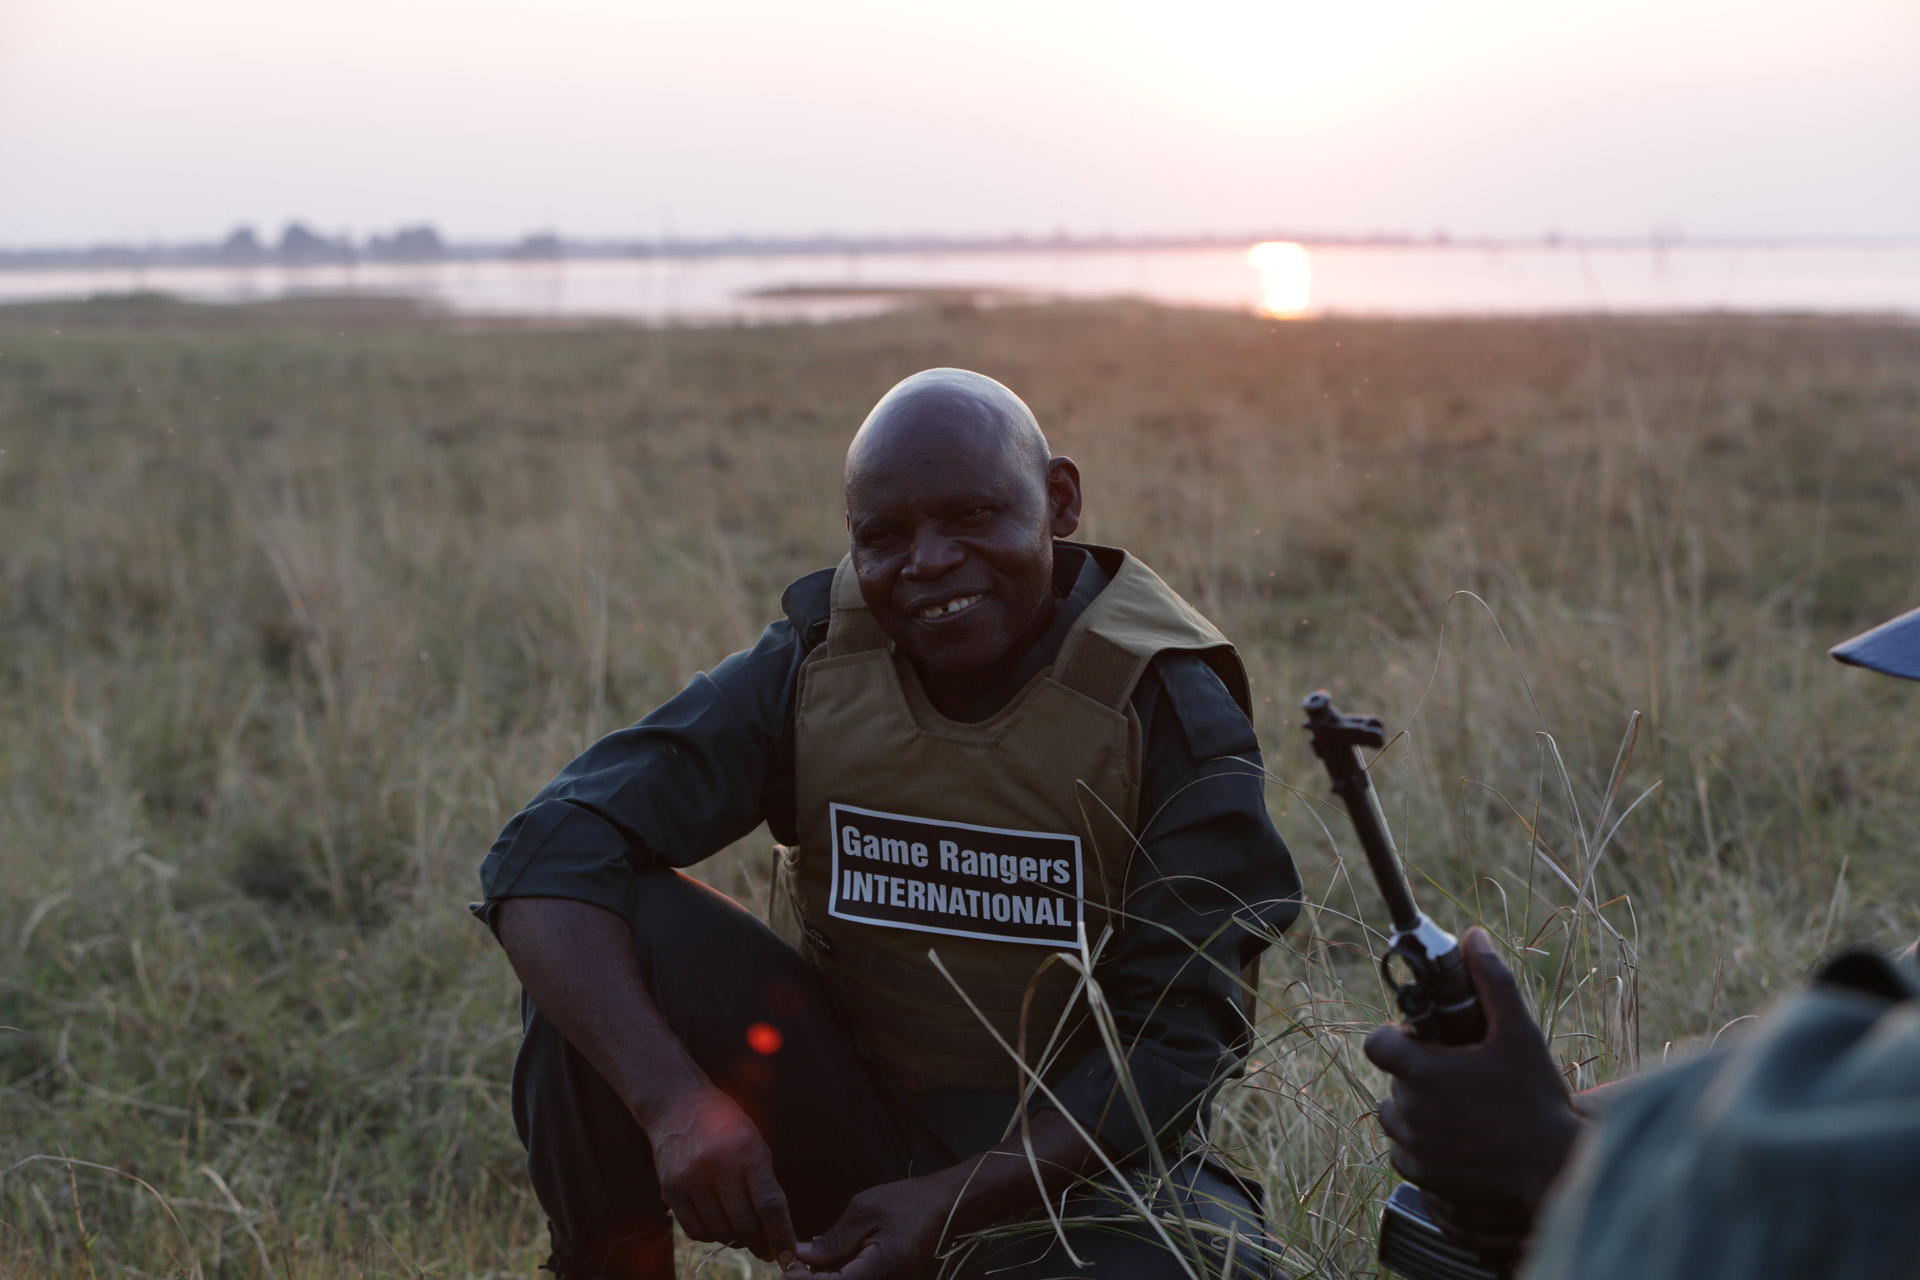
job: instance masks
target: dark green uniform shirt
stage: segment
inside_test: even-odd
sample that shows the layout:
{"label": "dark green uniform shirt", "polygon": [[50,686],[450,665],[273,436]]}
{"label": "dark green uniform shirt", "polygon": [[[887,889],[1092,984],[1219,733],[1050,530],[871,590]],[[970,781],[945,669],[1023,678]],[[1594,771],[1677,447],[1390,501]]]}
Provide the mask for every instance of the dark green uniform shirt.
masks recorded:
{"label": "dark green uniform shirt", "polygon": [[[1129,1069],[1153,1131],[1166,1141],[1183,1131],[1200,1102],[1231,1066],[1245,1030],[1233,974],[1261,948],[1237,920],[1278,931],[1290,925],[1299,909],[1299,882],[1288,851],[1267,813],[1257,738],[1246,716],[1202,658],[1170,652],[1154,660],[1132,698],[1142,726],[1141,850],[1131,867],[1124,910],[1137,920],[1123,927],[1096,972],[1130,1052]],[[628,916],[640,868],[692,865],[765,823],[775,841],[793,843],[796,833],[793,706],[801,662],[825,636],[833,570],[821,570],[794,583],[783,596],[784,619],[769,626],[754,649],[732,655],[635,725],[606,736],[562,770],[504,830],[481,866],[484,920],[505,897],[544,896],[582,900]],[[1052,663],[1072,622],[1108,581],[1089,555],[1069,544],[1056,544],[1056,595],[1062,599],[1059,618],[1016,669],[962,718],[984,720]],[[1145,1144],[1129,1107],[1117,1097],[1115,1067],[1097,1050],[1073,1067],[1054,1089],[1067,1112],[1122,1152]],[[998,1141],[1013,1105],[1006,1095],[937,1090],[914,1098],[916,1109],[952,1150],[978,1150]]]}
{"label": "dark green uniform shirt", "polygon": [[1831,963],[1810,988],[1787,999],[1752,1030],[1690,1060],[1622,1085],[1550,1202],[1524,1273],[1528,1280],[1729,1280],[1892,1280],[1920,1275],[1920,979],[1910,959],[1894,964],[1873,953],[1853,952]]}

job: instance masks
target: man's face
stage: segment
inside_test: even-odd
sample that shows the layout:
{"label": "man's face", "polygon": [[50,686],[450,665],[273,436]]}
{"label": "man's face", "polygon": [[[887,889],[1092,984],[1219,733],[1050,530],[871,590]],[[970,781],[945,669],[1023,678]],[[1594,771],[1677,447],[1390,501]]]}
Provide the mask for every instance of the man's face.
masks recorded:
{"label": "man's face", "polygon": [[972,437],[960,432],[930,431],[888,443],[848,476],[847,497],[851,553],[863,599],[882,631],[933,676],[959,676],[988,669],[1026,648],[1051,597],[1054,537],[1070,534],[1078,521],[1078,476],[1071,462],[1056,459],[1043,474],[1037,460],[997,439]]}

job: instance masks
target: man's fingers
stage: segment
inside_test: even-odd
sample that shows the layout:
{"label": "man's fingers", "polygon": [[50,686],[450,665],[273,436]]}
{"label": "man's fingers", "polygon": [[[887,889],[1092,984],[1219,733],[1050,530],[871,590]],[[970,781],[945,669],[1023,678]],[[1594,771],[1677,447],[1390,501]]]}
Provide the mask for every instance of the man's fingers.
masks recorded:
{"label": "man's fingers", "polygon": [[771,1256],[783,1266],[790,1264],[797,1251],[798,1243],[792,1223],[788,1203],[769,1162],[760,1161],[749,1170],[748,1189],[760,1229],[760,1234]]}
{"label": "man's fingers", "polygon": [[888,1260],[878,1238],[868,1237],[859,1240],[850,1254],[827,1269],[818,1264],[811,1263],[813,1280],[892,1280],[898,1273],[898,1268],[886,1265]]}
{"label": "man's fingers", "polygon": [[742,1235],[725,1200],[723,1190],[709,1186],[696,1200],[697,1210],[707,1228],[706,1241],[732,1247],[741,1243]]}
{"label": "man's fingers", "polygon": [[1380,1101],[1376,1109],[1377,1118],[1382,1130],[1391,1141],[1400,1146],[1410,1145],[1413,1135],[1406,1123],[1395,1100],[1390,1097]]}
{"label": "man's fingers", "polygon": [[1502,1033],[1533,1026],[1533,1022],[1516,979],[1499,955],[1495,943],[1484,928],[1474,925],[1461,940],[1466,963],[1487,1019],[1489,1041],[1499,1038]]}
{"label": "man's fingers", "polygon": [[696,1235],[690,1230],[687,1234],[692,1238],[711,1243],[726,1244],[734,1238],[734,1231],[724,1206],[712,1193],[711,1189],[707,1189],[691,1198],[692,1206],[696,1217],[703,1227],[701,1233]]}
{"label": "man's fingers", "polygon": [[668,1197],[668,1208],[681,1229],[691,1240],[712,1241],[717,1237],[694,1197],[683,1194]]}
{"label": "man's fingers", "polygon": [[1424,1050],[1395,1024],[1382,1024],[1370,1032],[1363,1044],[1363,1053],[1375,1066],[1398,1078],[1413,1075]]}
{"label": "man's fingers", "polygon": [[1424,1166],[1404,1147],[1397,1143],[1389,1149],[1389,1162],[1402,1179],[1424,1189],[1426,1182],[1426,1172]]}
{"label": "man's fingers", "polygon": [[808,1242],[798,1245],[796,1252],[802,1261],[815,1270],[837,1266],[856,1254],[868,1234],[868,1224],[864,1218],[855,1222],[851,1206],[849,1212],[826,1231]]}
{"label": "man's fingers", "polygon": [[727,1240],[741,1242],[755,1255],[764,1259],[769,1256],[754,1206],[744,1186],[730,1179],[719,1187],[718,1194],[728,1225]]}

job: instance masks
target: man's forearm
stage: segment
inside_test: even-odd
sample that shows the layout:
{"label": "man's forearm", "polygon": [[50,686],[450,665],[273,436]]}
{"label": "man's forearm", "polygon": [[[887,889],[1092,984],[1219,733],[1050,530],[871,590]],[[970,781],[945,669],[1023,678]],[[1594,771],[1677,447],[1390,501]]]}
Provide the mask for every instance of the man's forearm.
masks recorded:
{"label": "man's forearm", "polygon": [[517,975],[538,1009],[596,1069],[644,1126],[689,1090],[705,1088],[707,1081],[662,1017],[643,983],[629,925],[612,911],[576,900],[532,897],[508,899],[497,907],[497,934]]}

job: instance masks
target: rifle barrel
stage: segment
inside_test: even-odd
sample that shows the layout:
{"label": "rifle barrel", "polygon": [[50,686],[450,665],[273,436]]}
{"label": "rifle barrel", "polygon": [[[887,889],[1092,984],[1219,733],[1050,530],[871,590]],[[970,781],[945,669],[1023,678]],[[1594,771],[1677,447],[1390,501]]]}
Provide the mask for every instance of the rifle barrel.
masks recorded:
{"label": "rifle barrel", "polygon": [[1357,786],[1341,793],[1361,844],[1384,900],[1391,920],[1397,930],[1413,930],[1422,918],[1400,864],[1399,856],[1379,814],[1376,795],[1362,769]]}
{"label": "rifle barrel", "polygon": [[1384,727],[1378,718],[1342,714],[1333,707],[1329,694],[1321,689],[1304,700],[1308,728],[1315,753],[1322,759],[1333,780],[1333,791],[1342,798],[1396,930],[1414,930],[1422,918],[1411,893],[1364,764],[1357,753],[1361,746],[1377,749],[1385,745]]}

